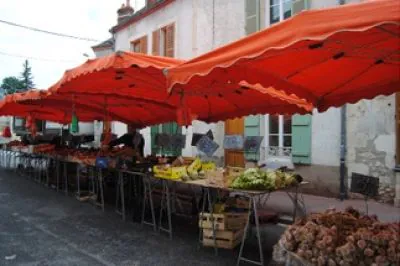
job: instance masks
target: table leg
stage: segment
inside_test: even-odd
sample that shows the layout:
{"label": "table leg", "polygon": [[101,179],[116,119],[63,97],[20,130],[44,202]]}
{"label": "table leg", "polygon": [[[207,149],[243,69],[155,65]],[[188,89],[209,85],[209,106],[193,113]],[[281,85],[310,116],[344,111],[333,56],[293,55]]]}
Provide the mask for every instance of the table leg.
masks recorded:
{"label": "table leg", "polygon": [[[204,188],[202,188],[202,197],[201,195],[202,200],[202,204],[200,216],[202,216],[204,214],[205,210],[205,206],[207,198],[206,196],[206,192]],[[203,240],[203,228],[202,221],[203,221],[202,217],[199,217],[200,222],[199,239],[199,243],[198,247],[200,248],[200,243],[202,246]]]}
{"label": "table leg", "polygon": [[[253,196],[250,197],[249,206],[249,210],[248,217],[244,231],[243,237],[237,262],[237,266],[239,266],[241,261],[256,265],[260,265],[263,266],[264,264],[263,251],[261,241],[260,231],[259,224],[259,219],[257,211],[257,207],[256,202]],[[248,259],[243,256],[243,251],[248,231],[249,231],[250,227],[250,223],[251,213],[254,212],[254,215],[256,227],[256,232],[258,240],[259,252],[260,257],[260,261],[255,261]]]}
{"label": "table leg", "polygon": [[104,183],[103,180],[103,176],[102,169],[99,169],[99,183],[101,198],[101,206],[104,213],[105,208],[104,204],[104,200],[103,183]]}
{"label": "table leg", "polygon": [[217,257],[218,253],[218,249],[216,241],[216,232],[215,223],[213,215],[213,203],[211,197],[210,188],[206,188],[207,194],[208,204],[210,216],[210,218],[212,222],[213,239],[214,243],[214,248],[215,254]]}
{"label": "table leg", "polygon": [[57,193],[59,190],[59,186],[60,172],[60,161],[58,160],[56,160],[56,189]]}
{"label": "table leg", "polygon": [[[171,240],[172,238],[172,231],[171,202],[171,197],[170,193],[169,186],[166,180],[162,180],[163,188],[162,199],[161,204],[160,215],[159,226],[159,230],[162,231],[169,233],[169,236]],[[168,229],[163,227],[162,224],[162,216],[165,206],[166,203],[167,214],[168,224]]]}
{"label": "table leg", "polygon": [[124,221],[126,220],[125,215],[125,204],[124,187],[124,177],[122,172],[119,172],[120,188],[121,203],[121,207],[123,220]]}
{"label": "table leg", "polygon": [[77,181],[76,179],[77,183],[77,197],[80,198],[80,165],[78,164],[76,164],[76,171]]}
{"label": "table leg", "polygon": [[48,158],[46,160],[46,167],[45,165],[46,169],[46,182],[48,188],[49,185],[49,168],[51,164],[51,160],[52,159]]}
{"label": "table leg", "polygon": [[[143,181],[143,195],[142,212],[141,223],[144,224],[153,226],[154,232],[156,232],[157,231],[155,214],[154,209],[153,201],[152,196],[152,191],[150,179],[146,178]],[[152,218],[152,222],[150,223],[145,221],[145,214],[147,201],[149,201],[151,212]]]}
{"label": "table leg", "polygon": [[63,175],[65,183],[65,193],[68,197],[68,181],[67,166],[67,162],[63,162]]}

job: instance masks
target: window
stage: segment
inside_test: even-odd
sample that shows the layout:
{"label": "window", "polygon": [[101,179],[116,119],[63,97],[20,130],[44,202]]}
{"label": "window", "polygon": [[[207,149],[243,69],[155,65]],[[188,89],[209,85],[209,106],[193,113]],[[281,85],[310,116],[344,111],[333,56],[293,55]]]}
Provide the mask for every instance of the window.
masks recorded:
{"label": "window", "polygon": [[271,25],[278,22],[290,17],[292,14],[292,0],[270,0],[270,23]]}
{"label": "window", "polygon": [[[152,32],[152,54],[155,55],[170,57],[175,57],[175,24],[173,23],[166,26],[160,28]],[[160,154],[169,156],[172,155],[181,155],[181,149],[171,148],[172,149],[158,148],[155,144],[156,135],[161,133],[172,134],[181,134],[181,128],[175,123],[168,123],[160,125],[151,126],[151,140],[152,154]]]}
{"label": "window", "polygon": [[292,120],[291,116],[283,115],[270,115],[269,118],[269,146],[271,147],[282,148],[290,148],[292,145]]}
{"label": "window", "polygon": [[174,57],[175,55],[175,50],[174,52],[175,44],[175,25],[176,24],[172,23],[153,32],[152,37],[152,53],[153,55],[157,55],[169,57]]}
{"label": "window", "polygon": [[270,23],[271,25],[278,22],[282,21],[294,15],[307,8],[305,0],[270,0],[270,11],[269,9],[270,17]]}
{"label": "window", "polygon": [[138,53],[142,53],[147,54],[147,36],[144,36],[140,38],[131,42],[131,51]]}
{"label": "window", "polygon": [[245,28],[246,34],[247,35],[256,32],[260,29],[260,0],[246,0],[245,3],[246,24]]}

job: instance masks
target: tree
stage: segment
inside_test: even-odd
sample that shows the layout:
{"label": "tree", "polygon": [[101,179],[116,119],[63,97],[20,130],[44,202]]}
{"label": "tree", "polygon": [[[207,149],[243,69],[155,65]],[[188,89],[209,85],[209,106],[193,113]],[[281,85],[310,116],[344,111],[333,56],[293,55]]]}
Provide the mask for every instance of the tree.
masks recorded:
{"label": "tree", "polygon": [[28,60],[25,60],[24,64],[23,65],[23,72],[21,73],[21,77],[20,79],[23,85],[23,89],[21,90],[25,91],[34,88],[33,76],[32,75],[31,67]]}
{"label": "tree", "polygon": [[5,95],[6,94],[10,94],[24,90],[24,83],[16,77],[15,76],[12,76],[4,78],[0,87],[3,89]]}

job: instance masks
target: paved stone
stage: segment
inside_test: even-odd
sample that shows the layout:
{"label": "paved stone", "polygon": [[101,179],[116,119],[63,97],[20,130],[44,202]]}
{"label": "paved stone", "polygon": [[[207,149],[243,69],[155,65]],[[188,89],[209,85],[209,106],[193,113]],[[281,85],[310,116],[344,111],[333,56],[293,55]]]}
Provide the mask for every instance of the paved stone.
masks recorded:
{"label": "paved stone", "polygon": [[[170,240],[166,235],[154,233],[150,227],[131,222],[124,222],[113,210],[113,206],[107,206],[105,213],[92,205],[79,202],[73,198],[40,185],[10,172],[0,170],[0,265],[44,266],[49,265],[88,265],[92,266],[103,265],[141,266],[148,265],[235,265],[238,252],[238,247],[234,250],[220,250],[219,255],[215,256],[212,248],[198,248],[197,241],[197,223],[177,217],[174,230],[174,239]],[[273,247],[283,230],[274,226],[265,228],[262,232],[265,258],[268,262]],[[252,258],[256,258],[257,247],[252,234],[246,250]],[[14,259],[5,259],[14,255]]]}

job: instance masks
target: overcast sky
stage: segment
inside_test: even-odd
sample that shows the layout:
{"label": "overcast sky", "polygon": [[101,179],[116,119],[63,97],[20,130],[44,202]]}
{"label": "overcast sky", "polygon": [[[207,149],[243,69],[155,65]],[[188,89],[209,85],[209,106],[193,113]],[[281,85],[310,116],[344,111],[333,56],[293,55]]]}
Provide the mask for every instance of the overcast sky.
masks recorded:
{"label": "overcast sky", "polygon": [[[93,57],[95,57],[90,47],[98,42],[82,41],[40,33],[0,23],[0,81],[6,76],[20,76],[25,55],[38,60],[27,58],[31,64],[36,88],[45,89],[60,79],[65,70],[83,63],[87,59],[82,55],[86,53]],[[8,21],[45,30],[94,39],[102,41],[110,37],[109,29],[116,24],[117,18],[116,11],[125,0],[23,0],[0,0],[0,20]],[[135,11],[143,7],[145,0],[131,0],[131,5],[135,5]],[[7,56],[1,53],[20,55],[24,57]],[[50,61],[39,60],[37,59],[45,59]]]}

